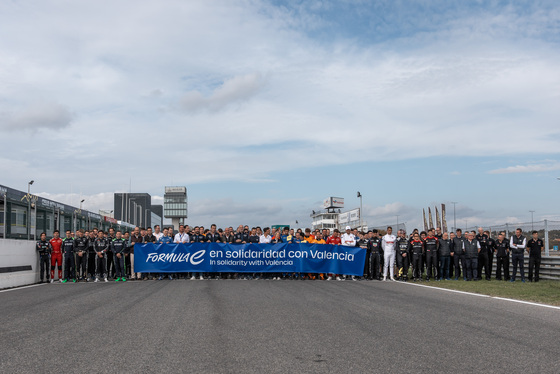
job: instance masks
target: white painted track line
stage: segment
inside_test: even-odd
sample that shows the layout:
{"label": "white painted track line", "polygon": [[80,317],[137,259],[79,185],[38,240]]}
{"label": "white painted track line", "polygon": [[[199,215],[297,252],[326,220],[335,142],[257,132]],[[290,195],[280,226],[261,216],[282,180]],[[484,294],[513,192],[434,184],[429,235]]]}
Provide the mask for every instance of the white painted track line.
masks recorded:
{"label": "white painted track line", "polygon": [[46,285],[46,283],[42,283],[44,284],[35,284],[26,286],[18,287],[2,290],[0,290],[0,293],[5,292],[13,291],[17,290],[21,290],[22,289],[34,287]]}
{"label": "white painted track line", "polygon": [[397,282],[399,283],[408,285],[412,286],[423,287],[438,290],[456,293],[468,295],[494,299],[507,301],[542,307],[560,310],[560,306],[555,306],[525,301],[513,299],[486,295],[462,291],[455,290],[433,286],[424,285],[406,282]]}

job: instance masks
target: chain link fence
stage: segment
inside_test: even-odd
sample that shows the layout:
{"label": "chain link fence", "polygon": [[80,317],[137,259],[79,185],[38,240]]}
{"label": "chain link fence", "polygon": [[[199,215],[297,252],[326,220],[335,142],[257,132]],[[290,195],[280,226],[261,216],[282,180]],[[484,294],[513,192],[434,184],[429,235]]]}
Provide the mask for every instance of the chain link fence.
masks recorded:
{"label": "chain link fence", "polygon": [[529,239],[532,237],[532,231],[537,231],[539,238],[543,239],[545,243],[545,249],[546,255],[560,255],[560,251],[558,249],[560,245],[560,221],[543,220],[541,221],[518,223],[506,223],[501,225],[485,226],[472,226],[467,228],[468,231],[477,231],[478,227],[483,227],[484,230],[488,230],[493,238],[496,238],[500,232],[504,232],[506,237],[509,238],[514,235],[517,228],[522,229],[522,235]]}
{"label": "chain link fence", "polygon": [[395,223],[393,224],[389,224],[377,226],[368,226],[367,229],[370,230],[376,229],[381,233],[386,233],[386,231],[387,227],[391,226],[393,230],[393,233],[396,234],[398,230],[404,230],[406,233],[406,223]]}

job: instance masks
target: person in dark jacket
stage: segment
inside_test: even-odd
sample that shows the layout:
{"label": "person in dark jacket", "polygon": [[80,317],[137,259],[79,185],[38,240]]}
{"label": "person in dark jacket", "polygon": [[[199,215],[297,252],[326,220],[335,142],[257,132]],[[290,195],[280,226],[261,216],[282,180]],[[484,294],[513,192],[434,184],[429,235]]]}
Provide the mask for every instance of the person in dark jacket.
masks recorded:
{"label": "person in dark jacket", "polygon": [[128,244],[126,240],[122,238],[122,232],[119,230],[117,230],[115,238],[111,241],[110,246],[111,250],[114,254],[115,272],[115,282],[121,281],[126,282],[125,271],[125,265],[124,261],[126,252],[128,248]]}
{"label": "person in dark jacket", "polygon": [[221,242],[226,243],[233,244],[235,239],[234,236],[232,227],[229,227],[224,230],[224,233],[221,239]]}
{"label": "person in dark jacket", "polygon": [[104,235],[103,231],[99,230],[98,234],[98,238],[94,242],[94,249],[96,253],[96,277],[94,282],[99,282],[101,276],[103,276],[104,282],[108,282],[107,275],[106,258],[106,254],[110,248],[110,243],[108,239]]}
{"label": "person in dark jacket", "polygon": [[466,273],[466,263],[465,258],[464,247],[463,243],[465,239],[462,234],[462,230],[457,228],[455,237],[453,240],[453,248],[451,254],[453,260],[455,272],[455,280],[458,280],[461,275],[461,267],[463,270],[463,278],[466,282],[467,278]]}
{"label": "person in dark jacket", "polygon": [[525,282],[524,265],[524,253],[527,243],[526,238],[522,234],[521,228],[517,228],[515,235],[511,237],[510,242],[510,248],[512,253],[513,273],[510,282],[514,282],[517,274],[517,269],[519,265],[520,268],[521,278],[522,282]]}
{"label": "person in dark jacket", "polygon": [[430,281],[430,278],[432,278],[432,274],[433,272],[433,277],[436,281],[439,278],[437,273],[439,272],[437,259],[437,255],[439,246],[439,241],[435,235],[435,229],[430,229],[427,236],[424,240],[424,246],[426,258],[426,281]]}
{"label": "person in dark jacket", "polygon": [[419,235],[416,231],[413,236],[413,240],[409,244],[410,248],[409,253],[413,254],[412,255],[413,276],[414,282],[422,280],[422,258],[424,250],[424,241],[421,240]]}
{"label": "person in dark jacket", "polygon": [[[106,258],[106,269],[108,277],[109,278],[113,279],[115,274],[115,266],[113,256],[113,252],[109,249],[105,256]],[[107,231],[105,234],[106,234],[106,238],[110,244],[115,237],[115,229],[111,227],[110,227],[107,235]]]}
{"label": "person in dark jacket", "polygon": [[449,275],[449,271],[451,264],[451,254],[453,243],[449,237],[449,233],[445,232],[439,242],[440,243],[439,247],[440,269],[440,276],[439,280],[450,280]]}
{"label": "person in dark jacket", "polygon": [[88,257],[87,252],[89,243],[89,239],[84,235],[84,230],[82,229],[77,231],[77,236],[74,241],[74,245],[76,274],[75,273],[77,280],[85,280],[87,277],[87,259]]}
{"label": "person in dark jacket", "polygon": [[481,250],[480,244],[475,238],[475,232],[471,231],[468,235],[468,239],[463,242],[465,255],[466,269],[467,281],[478,280],[477,276],[478,268],[478,255]]}
{"label": "person in dark jacket", "polygon": [[50,261],[50,253],[51,249],[50,248],[49,243],[46,239],[46,233],[42,232],[40,236],[40,240],[36,244],[36,250],[38,251],[40,264],[40,283],[44,283],[45,272],[46,274],[46,282],[49,283],[50,277],[49,271]]}
{"label": "person in dark jacket", "polygon": [[503,268],[504,278],[507,282],[510,279],[509,274],[509,253],[510,255],[509,241],[504,237],[504,233],[500,232],[498,236],[498,240],[495,242],[495,246],[494,251],[497,259],[496,278],[498,280],[502,280],[502,270]]}
{"label": "person in dark jacket", "polygon": [[477,280],[482,280],[482,267],[485,271],[486,280],[490,280],[490,275],[491,273],[489,269],[489,247],[488,249],[489,236],[484,232],[482,227],[478,227],[478,233],[475,238],[480,245],[481,249],[478,256],[478,270],[477,268],[478,276]]}
{"label": "person in dark jacket", "polygon": [[95,277],[96,269],[96,253],[94,248],[94,244],[97,237],[98,229],[93,229],[95,230],[90,231],[88,239],[87,256],[87,276],[86,281],[93,281]]}
{"label": "person in dark jacket", "polygon": [[372,236],[368,242],[368,246],[370,254],[370,270],[369,272],[370,276],[370,280],[380,280],[380,259],[382,251],[381,244],[381,239],[378,235],[378,230],[374,229],[372,232]]}
{"label": "person in dark jacket", "polygon": [[71,230],[66,230],[66,236],[63,240],[62,247],[62,251],[64,258],[64,279],[61,283],[65,283],[70,280],[76,283],[75,276],[74,248],[74,239],[71,235]]}
{"label": "person in dark jacket", "polygon": [[488,265],[489,265],[488,269],[488,277],[491,278],[492,269],[493,267],[494,255],[494,251],[496,247],[496,240],[494,240],[491,236],[491,232],[487,230],[483,232],[488,236],[488,246],[487,244],[488,250],[488,258],[489,256]]}
{"label": "person in dark jacket", "polygon": [[398,272],[398,280],[408,281],[408,272],[410,264],[409,249],[409,242],[407,238],[404,230],[398,230],[398,237],[396,243],[396,256]]}
{"label": "person in dark jacket", "polygon": [[[528,277],[530,282],[539,282],[539,273],[541,261],[541,254],[544,248],[544,245],[542,240],[538,238],[538,232],[533,230],[532,235],[532,239],[528,241],[527,246],[527,250],[529,253],[529,273]],[[533,272],[535,276],[533,279]]]}

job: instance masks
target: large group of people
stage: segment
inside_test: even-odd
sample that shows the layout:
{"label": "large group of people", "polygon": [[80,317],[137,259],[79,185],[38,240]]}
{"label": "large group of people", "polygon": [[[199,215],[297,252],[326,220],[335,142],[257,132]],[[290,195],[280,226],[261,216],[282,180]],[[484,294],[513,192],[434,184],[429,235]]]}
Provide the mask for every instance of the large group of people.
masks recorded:
{"label": "large group of people", "polygon": [[[376,230],[361,232],[348,226],[343,234],[339,230],[319,229],[262,228],[239,225],[235,231],[232,226],[220,230],[213,224],[209,229],[199,226],[180,225],[179,231],[175,233],[173,227],[135,228],[130,232],[110,229],[106,232],[95,228],[91,230],[66,231],[63,239],[57,229],[49,241],[43,232],[36,246],[39,255],[40,265],[40,282],[54,282],[56,269],[59,282],[99,281],[156,280],[180,278],[191,279],[275,279],[346,280],[347,276],[340,274],[265,273],[190,273],[168,274],[141,274],[134,271],[134,245],[145,243],[181,243],[212,242],[236,244],[312,243],[362,247],[367,254],[362,276],[352,276],[351,280],[397,280],[404,281],[457,280],[474,281],[491,278],[493,262],[496,257],[496,270],[495,279],[515,282],[519,268],[522,282],[525,282],[524,253],[529,252],[529,281],[539,282],[540,257],[545,246],[535,230],[529,240],[522,235],[522,229],[517,229],[515,234],[508,239],[504,232],[499,233],[497,239],[492,238],[489,232],[479,228],[478,233],[474,231],[463,233],[461,229],[448,233],[435,228],[420,232],[416,229],[408,236],[404,230],[399,230],[395,236],[389,226],[383,234]],[[509,269],[510,257],[513,265],[513,273],[510,278]]]}

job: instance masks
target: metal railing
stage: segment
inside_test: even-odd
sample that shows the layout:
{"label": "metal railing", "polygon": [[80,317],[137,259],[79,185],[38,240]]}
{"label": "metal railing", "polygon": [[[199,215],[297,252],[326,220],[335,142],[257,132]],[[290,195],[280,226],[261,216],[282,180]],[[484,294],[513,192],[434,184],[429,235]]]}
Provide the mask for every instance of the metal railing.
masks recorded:
{"label": "metal railing", "polygon": [[[515,234],[516,229],[520,228],[523,234],[528,240],[531,239],[531,232],[535,230],[538,232],[539,238],[544,240],[545,255],[548,256],[554,250],[560,246],[560,221],[544,220],[540,221],[517,223],[506,223],[498,225],[486,226],[479,226],[475,225],[463,226],[457,225],[464,231],[477,231],[478,227],[482,227],[484,230],[488,230],[493,238],[497,238],[497,235],[501,232],[505,232],[507,238],[508,238]],[[450,231],[455,231],[455,228],[450,228]]]}
{"label": "metal railing", "polygon": [[[543,256],[541,262],[539,274],[541,279],[549,279],[560,280],[560,256]],[[528,278],[528,272],[529,256],[524,256],[524,264],[525,278]],[[494,259],[492,267],[492,273],[494,277],[496,273],[496,259]],[[511,276],[513,269],[511,258],[510,257],[510,262],[509,271]],[[520,272],[518,267],[517,278],[520,278]]]}

